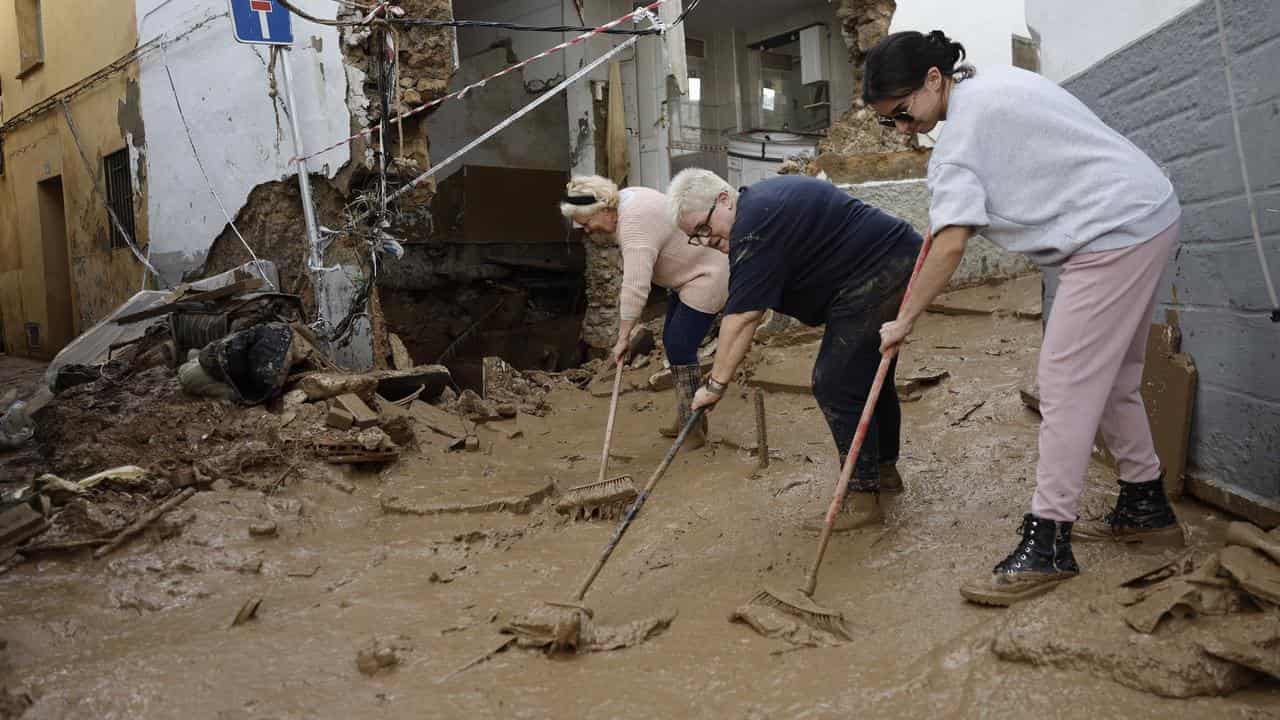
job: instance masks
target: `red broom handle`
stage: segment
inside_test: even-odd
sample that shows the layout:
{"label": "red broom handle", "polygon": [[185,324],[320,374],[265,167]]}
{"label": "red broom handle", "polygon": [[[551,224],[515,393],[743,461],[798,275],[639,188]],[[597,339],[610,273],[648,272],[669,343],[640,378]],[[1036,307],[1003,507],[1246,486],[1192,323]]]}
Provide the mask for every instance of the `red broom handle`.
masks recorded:
{"label": "red broom handle", "polygon": [[[832,500],[826,515],[815,558],[809,570],[804,590],[805,596],[812,596],[816,589],[817,575],[830,540],[835,520],[849,485],[856,459],[866,435],[881,391],[893,358],[898,350],[897,346],[883,353],[877,372],[848,453],[845,459]],[[902,313],[911,294],[932,242],[932,235],[929,231],[925,236],[898,312],[898,319],[902,318]]]}

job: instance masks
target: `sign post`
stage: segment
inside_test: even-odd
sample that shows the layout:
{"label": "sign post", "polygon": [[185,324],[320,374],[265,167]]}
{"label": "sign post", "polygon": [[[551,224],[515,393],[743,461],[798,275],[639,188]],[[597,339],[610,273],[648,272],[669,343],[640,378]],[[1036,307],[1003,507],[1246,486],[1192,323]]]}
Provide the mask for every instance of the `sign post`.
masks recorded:
{"label": "sign post", "polygon": [[[302,139],[294,91],[294,80],[287,46],[281,56],[284,92],[283,97],[286,107],[294,148],[303,212],[309,245],[308,264],[316,276],[313,280],[319,317],[323,321],[328,306],[324,294],[327,286],[324,277],[319,277],[323,272],[317,222],[314,211],[308,171]],[[290,46],[294,41],[290,13],[273,0],[229,0],[236,41],[247,44]],[[332,330],[326,324],[325,331]]]}

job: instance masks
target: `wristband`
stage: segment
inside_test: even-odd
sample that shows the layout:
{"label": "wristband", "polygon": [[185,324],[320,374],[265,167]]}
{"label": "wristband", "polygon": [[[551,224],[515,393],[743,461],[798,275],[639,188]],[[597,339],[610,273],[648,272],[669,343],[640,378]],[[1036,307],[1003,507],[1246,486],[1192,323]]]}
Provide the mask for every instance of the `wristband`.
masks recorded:
{"label": "wristband", "polygon": [[705,386],[709,393],[719,396],[722,396],[727,389],[727,385],[719,382],[709,375],[706,381]]}

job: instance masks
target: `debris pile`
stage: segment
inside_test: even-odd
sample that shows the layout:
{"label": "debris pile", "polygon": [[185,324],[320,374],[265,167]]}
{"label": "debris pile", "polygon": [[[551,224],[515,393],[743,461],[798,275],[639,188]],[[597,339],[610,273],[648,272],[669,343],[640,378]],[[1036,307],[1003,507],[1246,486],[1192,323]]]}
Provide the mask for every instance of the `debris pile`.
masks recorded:
{"label": "debris pile", "polygon": [[1248,523],[1230,523],[1225,546],[1212,551],[1192,551],[1122,580],[1118,595],[1082,602],[1067,590],[1011,611],[991,646],[995,655],[1003,660],[1088,672],[1161,697],[1223,696],[1249,686],[1267,676],[1280,677],[1280,529],[1267,534]]}

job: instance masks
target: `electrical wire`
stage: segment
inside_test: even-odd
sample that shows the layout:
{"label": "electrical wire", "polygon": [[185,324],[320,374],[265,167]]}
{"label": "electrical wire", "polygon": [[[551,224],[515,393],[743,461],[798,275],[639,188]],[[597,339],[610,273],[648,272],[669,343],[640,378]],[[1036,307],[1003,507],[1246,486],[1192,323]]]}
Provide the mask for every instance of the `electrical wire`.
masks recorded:
{"label": "electrical wire", "polygon": [[215,200],[230,228],[248,252],[258,272],[272,290],[276,292],[277,288],[262,267],[262,262],[237,227],[220,196],[215,189],[207,172],[194,142],[190,127],[185,115],[167,57],[167,46],[162,35],[160,39],[160,46],[162,59],[177,111],[193,154],[196,164],[199,169],[211,195]]}
{"label": "electrical wire", "polygon": [[[444,20],[428,18],[398,17],[388,14],[385,21],[398,25],[438,28],[472,28],[505,29],[523,32],[588,32],[595,29],[587,26],[559,25],[535,25],[497,21],[475,20],[464,19]],[[299,9],[291,0],[275,0],[284,8],[304,19],[319,24],[336,27],[353,27],[367,24],[369,18],[362,20],[330,20],[317,17]],[[599,34],[648,36],[660,34],[665,31],[661,28],[629,29],[612,28],[601,32]],[[679,24],[702,0],[693,0],[690,4],[672,24]],[[370,15],[376,14],[381,8],[380,6],[373,9]]]}
{"label": "electrical wire", "polygon": [[1224,20],[1221,0],[1215,0],[1220,47],[1223,58],[1229,108],[1233,125],[1235,144],[1240,165],[1250,218],[1252,234],[1260,264],[1262,274],[1272,307],[1270,317],[1273,322],[1280,322],[1280,303],[1264,249],[1257,214],[1257,209],[1249,175],[1239,118],[1235,103],[1235,94],[1230,55]]}
{"label": "electrical wire", "polygon": [[[24,124],[32,121],[38,116],[91,89],[115,74],[122,72],[131,65],[159,47],[159,38],[154,38],[137,46],[137,47],[96,71],[65,87],[16,114],[0,126],[0,137]],[[171,43],[185,38],[217,20],[228,17],[230,13],[222,13],[207,17],[189,27],[178,35],[172,38]]]}
{"label": "electrical wire", "polygon": [[61,103],[65,119],[85,168],[86,172],[90,177],[96,194],[100,197],[112,223],[119,234],[137,260],[148,270],[152,273],[158,283],[167,289],[171,287],[165,282],[160,274],[147,257],[142,254],[131,235],[127,232],[106,195],[102,191],[94,165],[89,161],[70,111],[69,103],[64,99]]}

